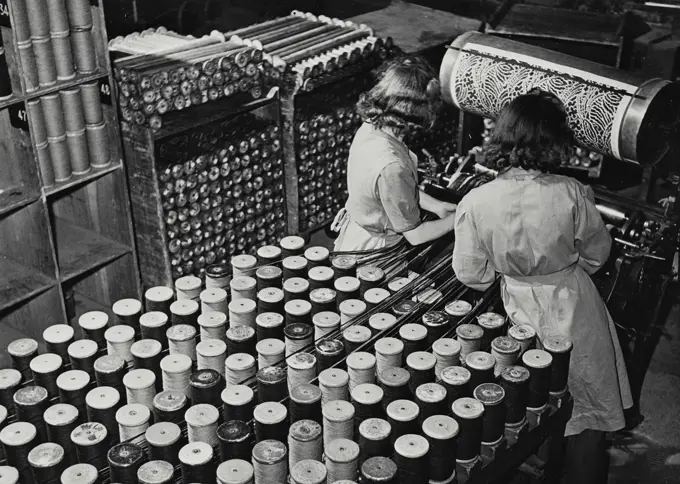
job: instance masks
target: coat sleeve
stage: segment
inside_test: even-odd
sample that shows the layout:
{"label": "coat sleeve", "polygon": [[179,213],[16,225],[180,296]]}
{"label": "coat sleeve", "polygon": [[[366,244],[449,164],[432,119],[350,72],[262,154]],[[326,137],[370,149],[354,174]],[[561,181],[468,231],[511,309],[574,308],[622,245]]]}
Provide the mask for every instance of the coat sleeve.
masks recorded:
{"label": "coat sleeve", "polygon": [[395,232],[400,233],[408,232],[420,225],[421,221],[417,180],[412,172],[404,168],[399,162],[387,164],[380,173],[377,182],[378,195],[389,220]]}
{"label": "coat sleeve", "polygon": [[455,239],[452,263],[454,271],[459,281],[474,290],[483,291],[489,288],[495,280],[495,272],[480,244],[475,224],[470,215],[466,210],[465,205],[462,201],[458,206],[455,218]]}
{"label": "coat sleeve", "polygon": [[591,187],[581,186],[577,193],[577,208],[575,220],[575,247],[579,255],[578,263],[587,273],[592,274],[602,267],[609,257],[612,241],[611,237],[595,204],[594,192]]}

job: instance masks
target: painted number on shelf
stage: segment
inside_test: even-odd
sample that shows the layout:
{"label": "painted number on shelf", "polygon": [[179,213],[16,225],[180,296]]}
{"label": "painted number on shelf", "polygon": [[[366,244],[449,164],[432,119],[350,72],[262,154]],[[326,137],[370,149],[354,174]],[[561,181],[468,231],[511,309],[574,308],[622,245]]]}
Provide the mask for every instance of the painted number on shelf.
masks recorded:
{"label": "painted number on shelf", "polygon": [[100,99],[103,104],[111,105],[112,103],[111,89],[108,83],[108,78],[104,78],[99,81]]}
{"label": "painted number on shelf", "polygon": [[10,15],[8,4],[8,0],[0,0],[0,26],[11,28],[11,24]]}
{"label": "painted number on shelf", "polygon": [[27,131],[29,130],[28,118],[26,109],[23,103],[21,104],[14,104],[9,107],[10,121],[12,126]]}

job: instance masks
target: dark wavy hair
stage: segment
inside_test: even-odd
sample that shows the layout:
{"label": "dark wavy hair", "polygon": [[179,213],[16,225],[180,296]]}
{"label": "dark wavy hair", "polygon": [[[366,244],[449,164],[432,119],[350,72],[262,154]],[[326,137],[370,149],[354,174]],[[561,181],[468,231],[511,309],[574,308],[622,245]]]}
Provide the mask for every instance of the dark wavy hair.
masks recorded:
{"label": "dark wavy hair", "polygon": [[422,129],[428,129],[434,124],[438,112],[441,106],[441,96],[436,71],[423,59],[416,56],[404,56],[385,63],[378,73],[378,82],[371,90],[361,95],[357,106],[357,110],[363,121],[368,122],[379,128],[388,127],[400,134],[411,134]]}
{"label": "dark wavy hair", "polygon": [[550,93],[534,89],[528,93],[519,96],[503,109],[497,119],[488,144],[484,150],[483,165],[501,172],[513,167],[551,172],[564,162],[568,161],[573,149],[573,134],[569,126],[566,110],[560,99]]}

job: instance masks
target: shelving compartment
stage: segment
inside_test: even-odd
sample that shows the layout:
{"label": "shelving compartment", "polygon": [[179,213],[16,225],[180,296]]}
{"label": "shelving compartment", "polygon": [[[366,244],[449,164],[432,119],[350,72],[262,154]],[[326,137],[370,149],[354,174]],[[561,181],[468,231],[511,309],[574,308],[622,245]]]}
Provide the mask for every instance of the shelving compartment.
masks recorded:
{"label": "shelving compartment", "polygon": [[124,176],[120,169],[107,174],[85,185],[66,190],[48,200],[49,211],[56,242],[56,250],[60,279],[65,282],[133,251],[130,221],[127,210],[127,194]]}

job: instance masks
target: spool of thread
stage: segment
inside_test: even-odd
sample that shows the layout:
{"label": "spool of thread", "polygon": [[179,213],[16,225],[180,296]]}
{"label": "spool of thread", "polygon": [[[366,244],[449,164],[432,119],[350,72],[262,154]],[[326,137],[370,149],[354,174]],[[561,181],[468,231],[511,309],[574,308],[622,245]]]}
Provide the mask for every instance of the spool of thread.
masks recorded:
{"label": "spool of thread", "polygon": [[298,256],[289,256],[284,258],[282,262],[283,272],[283,279],[284,281],[291,278],[306,278],[308,270],[307,267],[307,261],[304,257]]}
{"label": "spool of thread", "polygon": [[426,351],[427,347],[427,329],[424,325],[409,323],[402,326],[399,331],[400,338],[404,344],[404,358],[407,362],[409,356],[413,353]]}
{"label": "spool of thread", "polygon": [[440,381],[446,390],[447,392],[447,400],[448,406],[452,406],[453,402],[461,398],[467,397],[471,397],[473,389],[470,384],[471,373],[468,369],[458,366],[452,366],[443,369],[440,376]]}
{"label": "spool of thread", "polygon": [[343,439],[354,440],[354,426],[353,422],[355,415],[355,410],[354,405],[347,401],[343,400],[335,400],[322,404],[323,424],[323,432],[324,448],[327,449],[330,443],[337,439]]}
{"label": "spool of thread", "polygon": [[397,367],[401,367],[403,363],[403,349],[404,347],[403,342],[395,338],[388,337],[379,339],[374,345],[376,361],[376,374],[379,375],[388,368]]}
{"label": "spool of thread", "polygon": [[322,392],[322,407],[332,401],[349,401],[349,376],[347,372],[338,368],[328,368],[319,373],[319,379],[318,377],[319,387]]}
{"label": "spool of thread", "polygon": [[105,332],[108,325],[109,317],[105,312],[97,311],[90,311],[81,315],[78,321],[83,337],[83,338],[92,340],[96,342],[99,348],[105,347],[106,341],[105,336]]}
{"label": "spool of thread", "polygon": [[257,258],[260,264],[274,264],[281,260],[282,251],[279,247],[271,245],[265,245],[267,246],[260,247],[257,251]]}
{"label": "spool of thread", "polygon": [[309,247],[309,248],[304,251],[304,256],[308,262],[308,267],[311,271],[311,269],[317,267],[328,267],[330,264],[330,253],[327,248],[319,246]]}
{"label": "spool of thread", "polygon": [[534,410],[542,409],[547,405],[549,392],[551,384],[552,356],[547,351],[533,349],[526,351],[522,357],[523,365],[528,369],[530,374],[527,399],[527,408]]}
{"label": "spool of thread", "polygon": [[288,452],[286,447],[283,442],[272,440],[265,440],[256,444],[253,449],[252,456],[252,462],[254,470],[255,479],[255,484],[279,483],[283,483],[287,482],[288,474]]}
{"label": "spool of thread", "polygon": [[110,473],[110,481],[123,484],[137,484],[137,474],[145,459],[144,451],[138,446],[131,443],[124,442],[115,446],[110,449],[107,456]]}
{"label": "spool of thread", "polygon": [[118,356],[127,363],[132,363],[133,359],[131,351],[132,344],[134,343],[135,330],[131,326],[123,325],[115,325],[106,330],[105,334],[105,338],[107,342],[107,352],[109,356]]}
{"label": "spool of thread", "polygon": [[446,314],[448,315],[451,328],[455,329],[458,324],[472,311],[472,306],[469,302],[462,300],[455,300],[446,304],[445,309]]}
{"label": "spool of thread", "polygon": [[349,378],[349,388],[351,395],[356,387],[363,384],[371,384],[375,382],[376,362],[376,357],[370,353],[364,352],[356,351],[349,354],[347,358],[347,363]]}
{"label": "spool of thread", "polygon": [[0,431],[0,441],[3,445],[7,464],[17,469],[21,477],[28,477],[30,483],[31,472],[31,468],[28,459],[29,452],[34,447],[37,442],[37,431],[33,424],[26,422],[15,422],[10,424]]}
{"label": "spool of thread", "polygon": [[519,342],[521,349],[520,356],[533,347],[535,343],[536,335],[534,328],[529,325],[512,325],[508,331],[508,336]]}
{"label": "spool of thread", "polygon": [[195,276],[190,275],[178,278],[175,282],[176,301],[187,300],[192,300],[196,301],[200,298],[200,294],[202,286],[202,283],[201,279]]}
{"label": "spool of thread", "polygon": [[227,317],[225,313],[217,312],[211,311],[213,312],[205,312],[198,317],[198,322],[200,330],[200,336],[202,342],[210,339],[220,340],[226,343]]}
{"label": "spool of thread", "polygon": [[125,388],[123,382],[123,377],[125,373],[125,362],[121,357],[114,355],[106,355],[100,357],[96,360],[94,365],[95,371],[95,376],[98,386],[107,386],[115,388],[121,395],[125,394]]}
{"label": "spool of thread", "polygon": [[422,425],[426,419],[434,415],[444,415],[448,413],[446,395],[446,390],[443,386],[436,383],[425,383],[416,388],[415,395],[415,399],[420,408],[419,421]]}
{"label": "spool of thread", "polygon": [[169,462],[161,460],[154,460],[142,464],[137,473],[137,479],[140,484],[169,484],[173,482],[174,472],[174,467]]}
{"label": "spool of thread", "polygon": [[282,250],[282,257],[297,256],[302,256],[304,253],[304,247],[305,243],[303,238],[299,236],[287,236],[282,238],[279,244]]}
{"label": "spool of thread", "polygon": [[98,350],[97,343],[92,340],[87,339],[83,339],[74,342],[69,345],[68,350],[69,359],[73,370],[80,370],[85,372],[92,377],[94,377],[94,364]]}
{"label": "spool of thread", "polygon": [[[228,312],[228,303],[227,299],[228,295],[224,289],[218,288],[207,288],[200,293],[201,307],[201,312],[206,312],[215,311],[224,313]],[[232,279],[232,285],[234,280]]]}
{"label": "spool of thread", "polygon": [[458,444],[457,448],[456,461],[465,463],[472,462],[479,458],[481,447],[483,418],[484,408],[483,404],[476,399],[464,397],[457,400],[453,403],[452,408],[453,416],[459,426]]}
{"label": "spool of thread", "polygon": [[256,406],[254,410],[253,417],[255,421],[255,433],[257,442],[268,440],[286,441],[288,430],[288,412],[285,406],[278,402],[263,402]]}
{"label": "spool of thread", "polygon": [[165,461],[176,467],[179,463],[178,453],[184,444],[181,430],[177,423],[161,421],[148,428],[145,434],[145,439],[148,443],[149,455],[152,460],[160,460]]}
{"label": "spool of thread", "polygon": [[333,289],[325,288],[319,288],[310,291],[311,312],[313,318],[317,313],[328,312],[332,312],[336,310],[336,293]]}
{"label": "spool of thread", "polygon": [[336,280],[343,277],[356,277],[356,272],[357,260],[355,256],[349,255],[337,255],[332,258],[331,263],[333,269],[335,274]]}
{"label": "spool of thread", "polygon": [[289,468],[293,468],[298,462],[309,459],[321,461],[323,453],[322,432],[322,428],[321,424],[313,420],[300,420],[292,423],[288,436],[289,460]]}
{"label": "spool of thread", "polygon": [[[38,355],[38,344],[36,340],[29,338],[22,338],[12,341],[7,347],[7,351],[12,360],[12,365],[14,369],[21,373],[21,379],[25,381],[29,380],[33,377],[30,368],[30,362],[34,357]],[[5,400],[1,396],[0,399]]]}
{"label": "spool of thread", "polygon": [[[241,276],[239,277],[234,277],[230,282],[231,298],[232,300],[245,299],[256,300],[257,294],[257,280],[248,276]],[[225,302],[226,300],[226,292],[225,294]]]}
{"label": "spool of thread", "polygon": [[241,384],[256,376],[257,370],[256,361],[254,357],[248,354],[242,353],[238,353],[227,357],[225,364],[225,378],[227,382],[227,386]]}
{"label": "spool of thread", "polygon": [[30,40],[31,33],[29,26],[29,14],[28,14],[26,2],[15,1],[12,5],[13,29],[14,27],[17,42],[23,43]]}
{"label": "spool of thread", "polygon": [[342,311],[341,307],[343,302],[347,300],[357,300],[362,302],[360,298],[360,281],[355,277],[344,276],[336,279],[334,284],[334,288],[337,294],[336,298],[337,300],[338,310],[342,315]]}
{"label": "spool of thread", "polygon": [[458,423],[452,418],[444,415],[434,415],[425,420],[422,426],[423,433],[429,444],[429,456],[428,467],[430,471],[430,480],[437,482],[446,482],[455,476],[455,470],[456,464],[455,459],[457,447],[457,438],[459,431]]}
{"label": "spool of thread", "polygon": [[311,290],[322,288],[327,288],[332,289],[334,286],[334,272],[332,268],[324,266],[317,266],[309,269],[307,274]]}
{"label": "spool of thread", "polygon": [[218,371],[210,369],[200,369],[193,373],[190,378],[191,400],[194,405],[207,404],[217,407],[221,407],[221,397],[220,399],[221,390],[226,385],[222,376]]}
{"label": "spool of thread", "polygon": [[416,403],[410,400],[395,400],[387,405],[386,412],[388,421],[392,430],[392,441],[395,442],[399,437],[421,431],[418,418],[420,413],[420,409]]}
{"label": "spool of thread", "polygon": [[347,299],[337,305],[341,316],[341,327],[346,328],[350,326],[353,320],[359,317],[366,312],[367,306],[365,302],[357,299]]}
{"label": "spool of thread", "polygon": [[256,318],[256,333],[258,342],[268,339],[277,339],[283,341],[284,337],[283,329],[284,327],[284,317],[278,313],[266,312],[268,313],[260,313]]}
{"label": "spool of thread", "polygon": [[257,269],[256,274],[256,284],[258,292],[268,288],[273,288],[282,289],[283,279],[283,272],[281,268],[273,266],[262,266]]}
{"label": "spool of thread", "polygon": [[[49,30],[52,32],[60,32],[68,30],[69,26],[65,4],[63,0],[59,1],[53,2],[47,2],[46,8],[49,20]],[[28,4],[32,4],[35,0],[29,0]],[[57,480],[60,478],[57,475]]]}
{"label": "spool of thread", "polygon": [[216,447],[219,443],[217,436],[217,431],[219,416],[219,411],[213,405],[207,404],[195,404],[186,411],[185,418],[187,425],[188,442],[204,442],[208,444],[212,447]]}
{"label": "spool of thread", "polygon": [[304,300],[308,298],[310,286],[309,282],[306,279],[295,277],[283,281],[284,299],[286,303],[295,300]]}
{"label": "spool of thread", "polygon": [[157,422],[168,422],[179,423],[183,422],[185,412],[188,405],[188,398],[184,392],[176,390],[167,390],[158,393],[154,399],[154,410],[153,408],[154,420]]}
{"label": "spool of thread", "polygon": [[365,302],[368,310],[372,310],[381,304],[390,297],[390,293],[386,289],[380,288],[371,288],[366,291],[363,296]]}
{"label": "spool of thread", "polygon": [[260,403],[269,402],[278,402],[285,399],[287,396],[286,373],[285,368],[272,366],[258,370],[257,374],[258,396]]}
{"label": "spool of thread", "polygon": [[[313,344],[313,335],[314,331],[311,325],[301,322],[295,321],[285,326],[284,331],[286,351],[286,357],[311,348]],[[287,304],[287,314],[289,311],[288,304],[295,304],[297,308],[301,311],[309,309],[309,303],[305,301],[292,301]],[[308,303],[302,308],[302,302]]]}
{"label": "spool of thread", "polygon": [[427,383],[431,383],[435,381],[435,373],[434,369],[436,364],[436,359],[433,354],[423,351],[419,351],[410,354],[406,360],[406,366],[410,376],[409,389],[415,396],[416,390],[419,386]]}
{"label": "spool of thread", "polygon": [[[248,354],[254,357],[256,354],[256,346],[255,329],[248,326],[236,326],[228,329],[226,332],[225,358],[229,355],[244,353]],[[224,367],[224,360],[222,363],[222,367]]]}
{"label": "spool of thread", "polygon": [[170,306],[174,301],[174,292],[171,287],[163,286],[156,286],[147,290],[144,295],[146,312],[159,312],[163,313],[167,316],[168,320],[171,316]]}
{"label": "spool of thread", "polygon": [[66,142],[68,149],[72,173],[76,175],[82,175],[88,173],[90,170],[90,166],[85,127],[81,130],[73,132],[67,132],[66,137]]}
{"label": "spool of thread", "polygon": [[209,339],[199,342],[196,347],[197,357],[197,366],[199,370],[213,370],[219,375],[224,376],[225,368],[225,364],[227,356],[227,344],[223,341],[215,339]]}
{"label": "spool of thread", "polygon": [[397,318],[393,315],[389,313],[385,313],[379,312],[371,315],[369,319],[369,326],[374,336],[382,333],[390,329],[395,326],[397,322]]}
{"label": "spool of thread", "polygon": [[17,390],[14,396],[14,407],[16,410],[18,420],[34,424],[40,440],[45,441],[47,438],[47,431],[43,416],[49,405],[49,400],[47,392],[44,387],[34,386],[27,386]]}
{"label": "spool of thread", "polygon": [[499,443],[503,437],[505,427],[506,411],[504,403],[505,393],[502,387],[494,383],[484,383],[475,388],[474,393],[474,397],[484,405],[483,423],[482,430],[482,443],[486,445],[494,445]]}
{"label": "spool of thread", "polygon": [[89,422],[80,425],[74,429],[71,435],[71,440],[75,447],[79,463],[92,465],[97,469],[103,469],[107,467],[107,452],[109,448],[108,432],[106,427],[100,423]]}
{"label": "spool of thread", "polygon": [[470,324],[461,324],[456,329],[457,339],[461,345],[461,349],[459,357],[461,362],[466,362],[468,355],[481,349],[482,340],[484,333],[481,327]]}
{"label": "spool of thread", "polygon": [[468,355],[466,359],[466,366],[470,373],[470,388],[474,389],[483,383],[489,383],[494,381],[494,368],[496,364],[495,358],[489,353],[481,351],[476,351]]}
{"label": "spool of thread", "polygon": [[429,481],[430,470],[428,466],[429,460],[429,443],[423,436],[412,434],[403,435],[396,439],[394,446],[394,458],[398,468],[398,476],[399,482],[407,482],[417,484],[427,484]]}
{"label": "spool of thread", "polygon": [[142,313],[142,303],[138,300],[129,298],[116,301],[113,305],[112,308],[115,318],[114,324],[127,325],[138,331],[139,327],[139,319]]}
{"label": "spool of thread", "polygon": [[135,403],[122,406],[116,413],[116,420],[118,423],[118,428],[121,441],[130,441],[133,443],[142,443],[144,440],[144,435],[150,424],[151,411],[144,405]]}
{"label": "spool of thread", "polygon": [[408,400],[412,395],[409,389],[410,374],[405,368],[389,367],[378,374],[379,383],[384,393],[383,402],[383,407],[386,411],[388,405],[394,401],[399,400]]}
{"label": "spool of thread", "polygon": [[367,265],[358,268],[356,271],[356,276],[360,283],[360,297],[364,298],[366,292],[371,289],[378,288],[385,281],[385,272],[380,268],[376,266]]}
{"label": "spool of thread", "polygon": [[206,288],[211,287],[221,288],[224,289],[229,287],[229,282],[231,278],[230,271],[230,265],[226,264],[213,264],[206,267],[205,276],[205,284]]}
{"label": "spool of thread", "polygon": [[300,299],[296,299],[286,302],[284,307],[286,320],[286,327],[295,324],[300,324],[311,325],[312,321],[312,314],[311,316],[312,307],[311,303],[308,301]]}
{"label": "spool of thread", "polygon": [[436,359],[435,372],[435,376],[438,381],[441,377],[441,374],[444,368],[452,366],[456,366],[460,364],[459,355],[460,355],[461,347],[460,343],[456,340],[451,338],[440,338],[433,343],[432,347],[433,353]]}
{"label": "spool of thread", "polygon": [[65,451],[60,445],[49,442],[38,445],[31,450],[28,455],[28,460],[33,476],[34,482],[39,483],[58,484],[62,473],[65,468]]}
{"label": "spool of thread", "polygon": [[566,390],[568,381],[570,358],[573,345],[571,341],[561,336],[547,336],[542,342],[545,351],[551,355],[552,359],[551,379],[550,392],[554,394],[560,394]]}
{"label": "spool of thread", "polygon": [[38,161],[40,176],[44,187],[47,188],[54,186],[55,182],[55,175],[48,141],[43,141],[45,142],[35,144],[36,157]]}
{"label": "spool of thread", "polygon": [[487,312],[479,315],[477,319],[480,326],[484,331],[484,336],[482,342],[482,348],[486,349],[490,347],[492,342],[495,338],[504,335],[505,318],[499,314],[491,312]]}
{"label": "spool of thread", "polygon": [[355,435],[359,435],[359,427],[362,422],[369,418],[379,418],[383,416],[382,400],[384,395],[382,390],[379,386],[369,383],[357,385],[351,392],[352,402],[355,408],[355,416],[354,421]]}
{"label": "spool of thread", "polygon": [[72,464],[76,462],[76,449],[71,439],[71,434],[78,425],[79,415],[78,409],[73,406],[68,404],[59,403],[53,405],[46,410],[42,417],[47,429],[47,441],[58,444],[65,450],[65,464]]}
{"label": "spool of thread", "polygon": [[37,91],[39,87],[39,80],[35,54],[34,52],[32,42],[30,40],[17,44],[21,67],[23,71],[23,77],[25,85],[25,89],[27,93],[31,93]]}
{"label": "spool of thread", "polygon": [[195,327],[187,324],[175,324],[168,329],[166,333],[169,345],[169,355],[187,355],[194,363],[197,359],[196,350],[196,336],[197,332]]}
{"label": "spool of thread", "polygon": [[171,325],[188,325],[194,327],[198,327],[198,318],[200,314],[200,306],[194,299],[180,299],[178,291],[178,300],[172,303],[170,307],[171,313]]}
{"label": "spool of thread", "polygon": [[216,467],[213,460],[214,455],[213,448],[209,445],[203,442],[194,442],[186,445],[181,448],[179,454],[179,458],[181,466],[182,479],[184,483],[206,483],[215,481],[216,471]]}
{"label": "spool of thread", "polygon": [[71,28],[83,28],[91,26],[93,23],[91,8],[87,0],[66,0],[66,7],[68,15],[68,20]]}
{"label": "spool of thread", "polygon": [[[18,390],[21,383],[22,377],[21,373],[17,370],[13,369],[0,369],[0,405],[4,406],[7,409],[14,409],[14,402],[13,397],[16,391]],[[56,378],[55,380],[55,387],[56,385]]]}
{"label": "spool of thread", "polygon": [[217,435],[220,442],[219,452],[221,461],[227,461],[231,459],[250,459],[252,455],[252,446],[250,442],[252,439],[252,434],[247,423],[242,421],[232,420],[224,423],[219,426],[217,431]]}
{"label": "spool of thread", "polygon": [[257,314],[256,308],[257,304],[254,300],[246,299],[237,299],[239,300],[234,300],[229,303],[229,315],[230,327],[239,326],[248,326],[255,329],[256,324],[255,322]]}
{"label": "spool of thread", "polygon": [[89,374],[81,370],[72,370],[62,373],[57,379],[57,383],[59,390],[61,403],[68,403],[76,407],[83,416],[86,411],[85,399],[87,392],[87,387],[90,383],[91,379]]}
{"label": "spool of thread", "polygon": [[340,327],[340,316],[336,313],[332,311],[323,311],[315,313],[312,319],[315,329],[314,340],[318,341],[338,331]]}
{"label": "spool of thread", "polygon": [[71,30],[71,40],[76,68],[78,74],[90,74],[98,70],[97,57],[94,47],[94,41],[91,28],[86,30]]}
{"label": "spool of thread", "polygon": [[507,426],[511,427],[523,425],[526,420],[526,415],[528,392],[528,386],[530,375],[529,370],[520,366],[510,366],[501,372],[500,384],[504,391],[505,395],[504,403],[505,407],[505,421]]}
{"label": "spool of thread", "polygon": [[312,420],[320,424],[323,422],[322,413],[322,393],[318,386],[306,383],[293,387],[290,391],[290,421],[293,423],[300,421]]}
{"label": "spool of thread", "polygon": [[48,37],[37,38],[33,38],[32,43],[38,72],[39,88],[46,88],[54,86],[57,81],[56,63],[51,43],[51,39],[48,34]]}
{"label": "spool of thread", "polygon": [[156,375],[151,370],[145,369],[133,369],[124,376],[123,382],[126,388],[126,395],[128,404],[140,404],[146,406],[151,412],[153,409],[153,401],[156,394]]}
{"label": "spool of thread", "polygon": [[97,469],[92,464],[84,464],[76,464],[69,467],[61,474],[61,484],[96,484],[99,477]]}
{"label": "spool of thread", "polygon": [[[92,82],[84,83],[80,85],[80,92],[81,94],[85,121],[87,126],[94,126],[102,124],[104,121],[100,98],[99,85],[98,81],[94,81]],[[75,0],[79,2],[84,0]]]}
{"label": "spool of thread", "polygon": [[0,483],[5,484],[19,484],[19,471],[15,467],[3,465],[4,466],[0,466]]}
{"label": "spool of thread", "polygon": [[[47,142],[48,136],[46,131],[44,115],[40,98],[28,100],[26,104],[28,110],[30,127],[36,144],[41,144]],[[4,49],[3,51],[3,58],[4,56]]]}
{"label": "spool of thread", "polygon": [[230,385],[222,392],[221,397],[223,404],[224,421],[234,420],[239,421],[249,422],[252,418],[255,406],[254,392],[251,388],[245,385]]}
{"label": "spool of thread", "polygon": [[388,421],[381,418],[367,418],[360,424],[359,429],[360,441],[359,439],[360,457],[359,462],[362,463],[371,458],[380,456],[385,457],[392,455],[391,427]]}
{"label": "spool of thread", "polygon": [[317,374],[316,369],[316,358],[313,354],[305,352],[298,352],[287,358],[288,387],[290,391],[298,385],[309,383],[316,378]]}
{"label": "spool of thread", "polygon": [[368,484],[392,484],[397,482],[397,477],[398,469],[396,464],[391,459],[384,457],[373,457],[364,462],[361,467],[361,474],[364,482]]}
{"label": "spool of thread", "polygon": [[68,352],[68,347],[74,340],[74,330],[72,327],[65,324],[60,324],[56,325],[53,325],[45,329],[43,333],[43,339],[45,342],[47,352],[59,355],[62,359],[62,361],[68,361],[69,357]]}
{"label": "spool of thread", "polygon": [[347,354],[359,351],[365,347],[371,338],[371,331],[364,326],[354,325],[346,328],[343,332],[343,339]]}
{"label": "spool of thread", "polygon": [[152,339],[144,339],[133,343],[131,350],[135,368],[140,369],[144,369],[153,373],[154,377],[154,386],[156,391],[162,390],[162,376],[160,368],[160,363],[162,359],[162,346],[159,341]]}
{"label": "spool of thread", "polygon": [[[122,404],[120,393],[115,388],[104,386],[97,387],[89,391],[86,396],[86,416],[88,421],[102,423],[109,431],[110,442],[118,442],[118,427],[115,417],[115,413]],[[72,427],[67,435],[75,428],[77,415],[77,412],[73,419]],[[49,423],[48,425],[48,433],[50,433]]]}
{"label": "spool of thread", "polygon": [[110,165],[112,157],[111,149],[111,145],[109,141],[109,135],[106,122],[104,121],[99,124],[87,124],[86,129],[86,134],[91,167],[102,168]]}
{"label": "spool of thread", "polygon": [[330,368],[342,368],[345,351],[343,341],[336,339],[325,339],[316,343],[317,372],[318,373]]}
{"label": "spool of thread", "polygon": [[359,446],[352,440],[342,438],[331,441],[325,449],[326,466],[328,471],[328,482],[336,482],[342,480],[354,481],[358,478],[359,457],[360,451]]}
{"label": "spool of thread", "polygon": [[263,369],[277,364],[283,361],[285,357],[285,344],[282,340],[270,338],[268,339],[264,339],[257,343],[256,348],[258,355],[258,365],[260,369]]}
{"label": "spool of thread", "polygon": [[254,470],[252,466],[247,460],[229,460],[220,464],[217,469],[217,484],[254,484]]}
{"label": "spool of thread", "polygon": [[175,391],[183,393],[188,398],[190,398],[190,386],[189,382],[191,373],[192,361],[189,356],[181,354],[172,354],[164,357],[161,361],[161,366],[163,386],[163,391]]}
{"label": "spool of thread", "polygon": [[285,296],[282,289],[271,287],[260,290],[257,296],[258,306],[257,310],[259,314],[273,313],[278,314],[284,314],[285,301],[284,303]]}
{"label": "spool of thread", "polygon": [[390,292],[395,293],[400,291],[410,284],[412,280],[406,277],[398,277],[389,281],[388,288]]}
{"label": "spool of thread", "polygon": [[[50,398],[56,397],[59,393],[57,382],[57,378],[61,371],[63,361],[61,356],[53,353],[47,353],[37,356],[32,359],[29,365],[33,375],[34,384],[42,387],[46,389]],[[2,376],[0,380],[3,391],[2,393],[6,395],[11,389],[15,389],[21,381],[21,374],[15,370],[6,370],[1,372]],[[3,402],[6,407],[11,408],[11,404],[7,405]]]}
{"label": "spool of thread", "polygon": [[432,346],[434,342],[443,337],[449,329],[449,322],[446,313],[439,311],[428,311],[421,318],[423,324],[427,329],[428,334],[427,341],[428,346]]}
{"label": "spool of thread", "polygon": [[521,349],[519,343],[510,337],[502,336],[495,338],[492,342],[491,347],[491,351],[496,363],[494,371],[494,375],[497,377],[508,367],[514,365],[518,360]]}
{"label": "spool of thread", "polygon": [[257,264],[257,259],[251,255],[244,254],[231,257],[232,274],[234,278],[244,276],[254,277]]}

